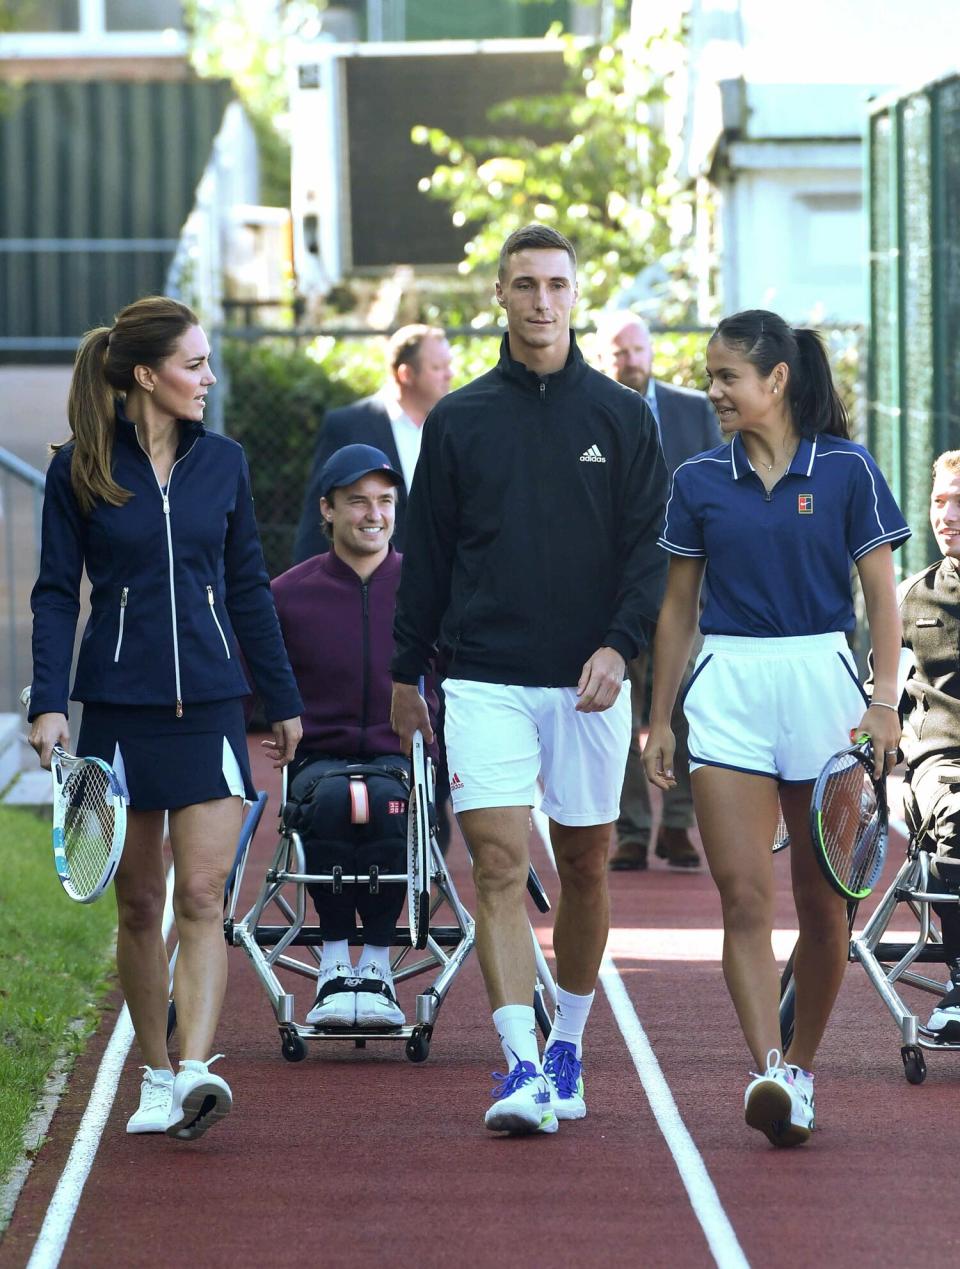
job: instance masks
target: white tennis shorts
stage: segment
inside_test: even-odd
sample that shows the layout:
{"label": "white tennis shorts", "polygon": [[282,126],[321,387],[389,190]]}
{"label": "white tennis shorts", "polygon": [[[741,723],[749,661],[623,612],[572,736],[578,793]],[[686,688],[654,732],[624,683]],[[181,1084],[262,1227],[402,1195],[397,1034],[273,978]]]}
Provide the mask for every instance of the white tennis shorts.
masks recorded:
{"label": "white tennis shorts", "polygon": [[682,702],[689,725],[690,771],[705,765],[770,776],[788,783],[814,780],[829,757],[850,744],[850,730],[858,725],[868,701],[859,681],[855,663],[842,632],[812,636],[761,638],[707,635]]}
{"label": "white tennis shorts", "polygon": [[607,711],[578,714],[576,689],[503,685],[449,678],[443,684],[445,696],[445,739],[453,805],[455,813],[481,808],[534,805],[538,776],[543,784],[542,811],[559,824],[573,827],[605,824],[616,820],[631,735],[630,683],[626,680],[616,701]]}

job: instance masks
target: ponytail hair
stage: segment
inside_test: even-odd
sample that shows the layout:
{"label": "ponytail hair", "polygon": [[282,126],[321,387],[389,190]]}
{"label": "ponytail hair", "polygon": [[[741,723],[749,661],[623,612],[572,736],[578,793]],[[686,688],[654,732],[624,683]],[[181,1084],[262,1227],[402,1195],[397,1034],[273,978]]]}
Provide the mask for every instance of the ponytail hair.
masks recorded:
{"label": "ponytail hair", "polygon": [[791,328],[780,316],[765,310],[747,310],[721,320],[710,339],[721,338],[724,343],[736,349],[764,377],[769,376],[777,364],[784,363],[788,368],[788,399],[794,424],[803,438],[810,439],[821,433],[848,439],[849,428],[847,411],[835,387],[822,338],[818,332],[809,328]]}
{"label": "ponytail hair", "polygon": [[199,319],[188,306],[168,297],[154,296],[137,300],[118,313],[113,327],[96,327],[83,336],[76,355],[68,398],[69,441],[51,446],[53,453],[72,443],[71,483],[83,515],[89,514],[98,499],[114,506],[124,505],[132,495],[112,478],[112,455],[115,432],[115,400],[137,386],[133,371],[138,364],[155,368],[175,351],[176,344],[189,327],[199,325]]}

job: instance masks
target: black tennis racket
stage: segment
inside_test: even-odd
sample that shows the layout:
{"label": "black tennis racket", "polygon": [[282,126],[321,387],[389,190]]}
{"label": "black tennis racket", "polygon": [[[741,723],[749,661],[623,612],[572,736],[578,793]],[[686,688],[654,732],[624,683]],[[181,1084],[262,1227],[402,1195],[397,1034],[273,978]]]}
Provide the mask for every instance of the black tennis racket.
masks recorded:
{"label": "black tennis racket", "polygon": [[814,785],[810,814],[811,834],[817,860],[829,884],[847,900],[858,901],[867,897],[879,878],[885,858],[888,834],[888,813],[885,783],[873,777],[873,749],[869,738],[861,738],[859,742],[833,755],[825,765]]}
{"label": "black tennis racket", "polygon": [[53,782],[53,838],[54,860],[58,877],[67,895],[76,902],[89,903],[100,897],[115,874],[123,849],[126,825],[126,807],[121,786],[113,770],[105,761],[94,757],[80,758],[70,755],[59,746],[54,746],[51,759],[51,771]]}

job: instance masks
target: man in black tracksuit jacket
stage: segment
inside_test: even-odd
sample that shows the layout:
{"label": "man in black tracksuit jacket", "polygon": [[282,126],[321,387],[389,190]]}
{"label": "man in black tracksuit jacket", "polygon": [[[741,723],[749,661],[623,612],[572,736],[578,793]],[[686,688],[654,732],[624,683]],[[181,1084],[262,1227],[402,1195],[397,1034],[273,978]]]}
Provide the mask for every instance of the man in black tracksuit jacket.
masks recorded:
{"label": "man in black tracksuit jacket", "polygon": [[[606,857],[630,739],[629,686],[623,686],[625,663],[645,647],[658,615],[666,569],[655,542],[663,520],[667,479],[653,418],[642,397],[585,365],[568,322],[577,295],[573,247],[553,229],[531,225],[510,236],[501,254],[496,296],[507,313],[508,327],[498,367],[438,403],[428,416],[408,510],[407,542],[395,621],[393,726],[406,744],[417,725],[428,735],[430,726],[414,686],[438,648],[446,678],[448,762],[454,806],[475,861],[478,953],[509,1069],[485,1118],[489,1129],[509,1132],[556,1131],[557,1119],[584,1116],[581,1039],[607,935]],[[528,864],[529,817],[539,773],[561,885],[554,935],[558,975],[558,1013],[541,1062],[533,1029],[534,960],[523,901]]]}

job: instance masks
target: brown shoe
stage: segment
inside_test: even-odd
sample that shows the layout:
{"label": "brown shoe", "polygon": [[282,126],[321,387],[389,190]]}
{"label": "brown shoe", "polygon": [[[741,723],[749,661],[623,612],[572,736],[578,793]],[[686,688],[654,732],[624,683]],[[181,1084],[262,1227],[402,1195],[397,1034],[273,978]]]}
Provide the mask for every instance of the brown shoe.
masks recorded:
{"label": "brown shoe", "polygon": [[648,869],[647,848],[647,843],[620,843],[609,860],[609,869],[613,871],[642,871]]}
{"label": "brown shoe", "polygon": [[701,859],[699,854],[687,835],[687,830],[676,827],[662,826],[659,830],[656,841],[655,852],[658,858],[665,859],[670,867],[689,869],[701,867]]}

